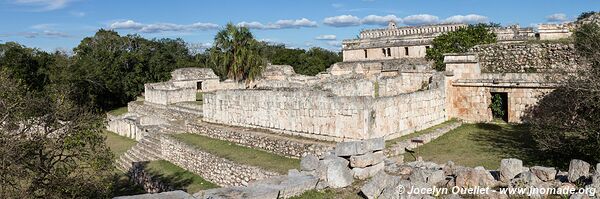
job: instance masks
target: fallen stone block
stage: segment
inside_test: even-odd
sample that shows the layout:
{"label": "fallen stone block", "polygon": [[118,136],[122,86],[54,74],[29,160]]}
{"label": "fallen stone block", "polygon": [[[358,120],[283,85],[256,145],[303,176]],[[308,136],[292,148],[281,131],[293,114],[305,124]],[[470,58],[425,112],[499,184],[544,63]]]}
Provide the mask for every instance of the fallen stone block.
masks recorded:
{"label": "fallen stone block", "polygon": [[522,161],[518,159],[510,158],[512,159],[502,159],[501,162],[500,168],[499,170],[500,178],[499,180],[506,183],[519,174],[524,171],[524,169]]}
{"label": "fallen stone block", "polygon": [[436,185],[439,182],[443,181],[445,178],[444,171],[442,170],[434,170],[418,168],[415,168],[411,174],[410,174],[409,178],[411,182],[420,182],[427,183],[432,185]]}
{"label": "fallen stone block", "polygon": [[384,189],[391,184],[393,184],[393,181],[400,181],[400,178],[389,175],[383,171],[380,171],[364,185],[361,188],[361,192],[365,197],[369,199],[380,198],[380,196]]}
{"label": "fallen stone block", "polygon": [[365,146],[366,150],[371,151],[379,151],[384,149],[385,147],[385,141],[383,137],[379,137],[381,138],[376,138],[368,139],[363,141]]}
{"label": "fallen stone block", "polygon": [[167,192],[148,194],[144,194],[129,196],[123,196],[112,198],[115,199],[161,199],[165,198],[180,199],[194,199],[196,198],[186,192],[179,190]]}
{"label": "fallen stone block", "polygon": [[588,177],[589,175],[590,168],[590,164],[582,160],[574,159],[570,161],[568,174],[568,178],[569,182],[575,182],[579,180],[582,180]]}
{"label": "fallen stone block", "polygon": [[308,154],[302,158],[300,164],[302,172],[303,171],[312,171],[317,169],[319,165],[319,158],[316,156],[312,154]]}
{"label": "fallen stone block", "polygon": [[350,165],[351,167],[355,167],[364,168],[368,166],[377,164],[383,162],[383,161],[385,157],[384,153],[381,151],[379,151],[374,153],[370,152],[365,153],[367,154],[352,156],[350,158]]}
{"label": "fallen stone block", "polygon": [[385,167],[384,163],[383,162],[379,162],[381,163],[364,168],[354,168],[352,169],[354,176],[354,178],[361,180],[363,180],[373,176],[384,169]]}
{"label": "fallen stone block", "polygon": [[535,166],[530,168],[531,172],[536,175],[539,179],[545,182],[554,180],[556,177],[557,171],[555,168],[547,167]]}
{"label": "fallen stone block", "polygon": [[364,142],[360,141],[353,141],[349,142],[340,142],[336,144],[335,151],[335,155],[338,156],[343,157],[357,155],[361,155],[366,153],[369,152],[367,146]]}
{"label": "fallen stone block", "polygon": [[336,188],[340,188],[345,187],[349,185],[354,181],[352,172],[348,166],[349,162],[345,159],[340,157],[331,156],[327,156],[325,159],[321,160],[321,164],[319,169],[321,174],[320,178],[325,177],[328,187]]}
{"label": "fallen stone block", "polygon": [[277,199],[279,195],[279,190],[277,189],[266,187],[258,187],[254,186],[252,187],[230,187],[214,189],[207,190],[201,191],[195,194],[194,193],[194,197],[201,199],[243,199],[241,198],[248,199]]}
{"label": "fallen stone block", "polygon": [[482,187],[495,187],[498,183],[491,174],[490,172],[486,170],[482,167],[477,167],[473,169],[469,168],[464,168],[460,170],[455,171],[456,177],[456,186],[465,188],[468,187],[473,187],[477,186]]}

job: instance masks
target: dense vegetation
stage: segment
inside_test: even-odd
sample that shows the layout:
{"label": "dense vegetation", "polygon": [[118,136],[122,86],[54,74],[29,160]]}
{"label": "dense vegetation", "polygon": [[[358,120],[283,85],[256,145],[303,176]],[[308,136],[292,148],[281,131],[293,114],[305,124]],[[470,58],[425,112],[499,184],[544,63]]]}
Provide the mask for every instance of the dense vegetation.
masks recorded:
{"label": "dense vegetation", "polygon": [[[538,147],[554,157],[567,159],[577,158],[593,162],[600,162],[600,117],[600,27],[596,24],[586,24],[579,28],[574,35],[576,49],[578,54],[592,65],[589,69],[585,68],[580,70],[575,74],[569,75],[558,88],[541,99],[538,104],[530,109],[527,116],[527,120],[531,125],[531,131]],[[560,73],[558,77],[564,77],[564,73]]]}
{"label": "dense vegetation", "polygon": [[496,27],[500,25],[491,23],[489,24],[485,24],[469,25],[468,27],[459,29],[459,30],[447,33],[435,38],[432,42],[432,48],[427,49],[426,56],[427,59],[435,61],[435,69],[439,71],[445,71],[445,65],[443,62],[444,57],[443,54],[448,53],[460,53],[467,52],[468,49],[476,45],[495,43],[496,41],[496,35],[488,30],[491,27]]}

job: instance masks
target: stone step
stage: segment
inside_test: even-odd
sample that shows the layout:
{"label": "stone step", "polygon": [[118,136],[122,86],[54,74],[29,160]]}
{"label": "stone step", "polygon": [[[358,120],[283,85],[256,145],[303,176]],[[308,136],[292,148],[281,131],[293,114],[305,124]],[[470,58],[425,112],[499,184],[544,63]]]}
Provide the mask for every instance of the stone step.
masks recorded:
{"label": "stone step", "polygon": [[161,157],[160,152],[159,153],[158,148],[153,148],[143,144],[139,145],[139,150],[142,151],[147,154],[153,159],[159,159],[157,158]]}

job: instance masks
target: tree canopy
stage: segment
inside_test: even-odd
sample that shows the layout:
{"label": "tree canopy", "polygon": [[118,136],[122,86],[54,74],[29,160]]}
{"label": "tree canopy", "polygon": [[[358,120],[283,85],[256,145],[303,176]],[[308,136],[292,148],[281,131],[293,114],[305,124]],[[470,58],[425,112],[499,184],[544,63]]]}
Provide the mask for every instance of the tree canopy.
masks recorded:
{"label": "tree canopy", "polygon": [[259,53],[259,46],[257,42],[250,31],[247,27],[236,26],[229,22],[225,27],[216,34],[214,41],[214,46],[210,49],[208,61],[209,64],[219,76],[229,78],[235,80],[252,80],[260,75],[262,68],[266,63]]}
{"label": "tree canopy", "polygon": [[474,47],[475,45],[495,43],[496,41],[496,36],[493,32],[489,31],[489,27],[497,26],[497,24],[492,23],[486,24],[469,25],[468,27],[464,28],[438,36],[432,42],[432,48],[427,49],[426,56],[427,59],[435,61],[435,69],[439,71],[445,71],[445,65],[443,62],[444,57],[443,54],[450,53],[460,53],[467,52],[469,48]]}

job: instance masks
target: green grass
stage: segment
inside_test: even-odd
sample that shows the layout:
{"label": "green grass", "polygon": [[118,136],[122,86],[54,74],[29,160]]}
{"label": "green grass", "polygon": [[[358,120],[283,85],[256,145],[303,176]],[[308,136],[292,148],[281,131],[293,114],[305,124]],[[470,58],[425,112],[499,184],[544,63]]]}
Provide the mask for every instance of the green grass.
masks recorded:
{"label": "green grass", "polygon": [[172,136],[175,138],[193,146],[217,156],[231,160],[238,163],[255,166],[271,171],[277,172],[285,175],[289,169],[295,169],[299,168],[300,160],[286,157],[263,151],[247,147],[237,145],[226,141],[214,139],[208,137],[195,134],[186,133],[184,134],[177,134]]}
{"label": "green grass", "polygon": [[[551,154],[546,154],[535,149],[535,144],[529,133],[528,128],[523,125],[497,124],[465,124],[460,127],[416,149],[417,156],[422,156],[424,160],[440,163],[445,163],[450,160],[459,165],[471,167],[479,166],[483,166],[488,169],[498,169],[501,159],[508,158],[517,158],[523,160],[524,164],[528,166],[540,165],[564,168],[565,165],[560,163],[561,161],[552,159]],[[413,161],[414,159],[409,153],[405,154],[405,161]]]}
{"label": "green grass", "polygon": [[110,111],[108,113],[115,116],[119,116],[124,114],[128,112],[128,108],[126,105],[125,107],[121,107]]}
{"label": "green grass", "polygon": [[145,170],[153,176],[158,177],[162,183],[166,183],[172,186],[176,189],[180,189],[185,190],[189,193],[195,193],[201,190],[211,189],[214,188],[218,188],[219,186],[212,183],[195,174],[190,172],[167,161],[163,160],[156,161],[152,161],[145,165]]}
{"label": "green grass", "polygon": [[115,156],[115,158],[117,158],[123,154],[137,143],[135,140],[124,137],[109,131],[105,130],[104,131],[104,132],[106,136],[106,140],[105,142]]}
{"label": "green grass", "polygon": [[434,130],[438,128],[443,127],[452,123],[457,122],[457,120],[455,119],[451,119],[442,123],[420,131],[417,131],[413,133],[399,137],[391,140],[387,140],[386,143],[386,147],[390,147],[394,144],[398,142],[411,139],[425,134],[430,133]]}

